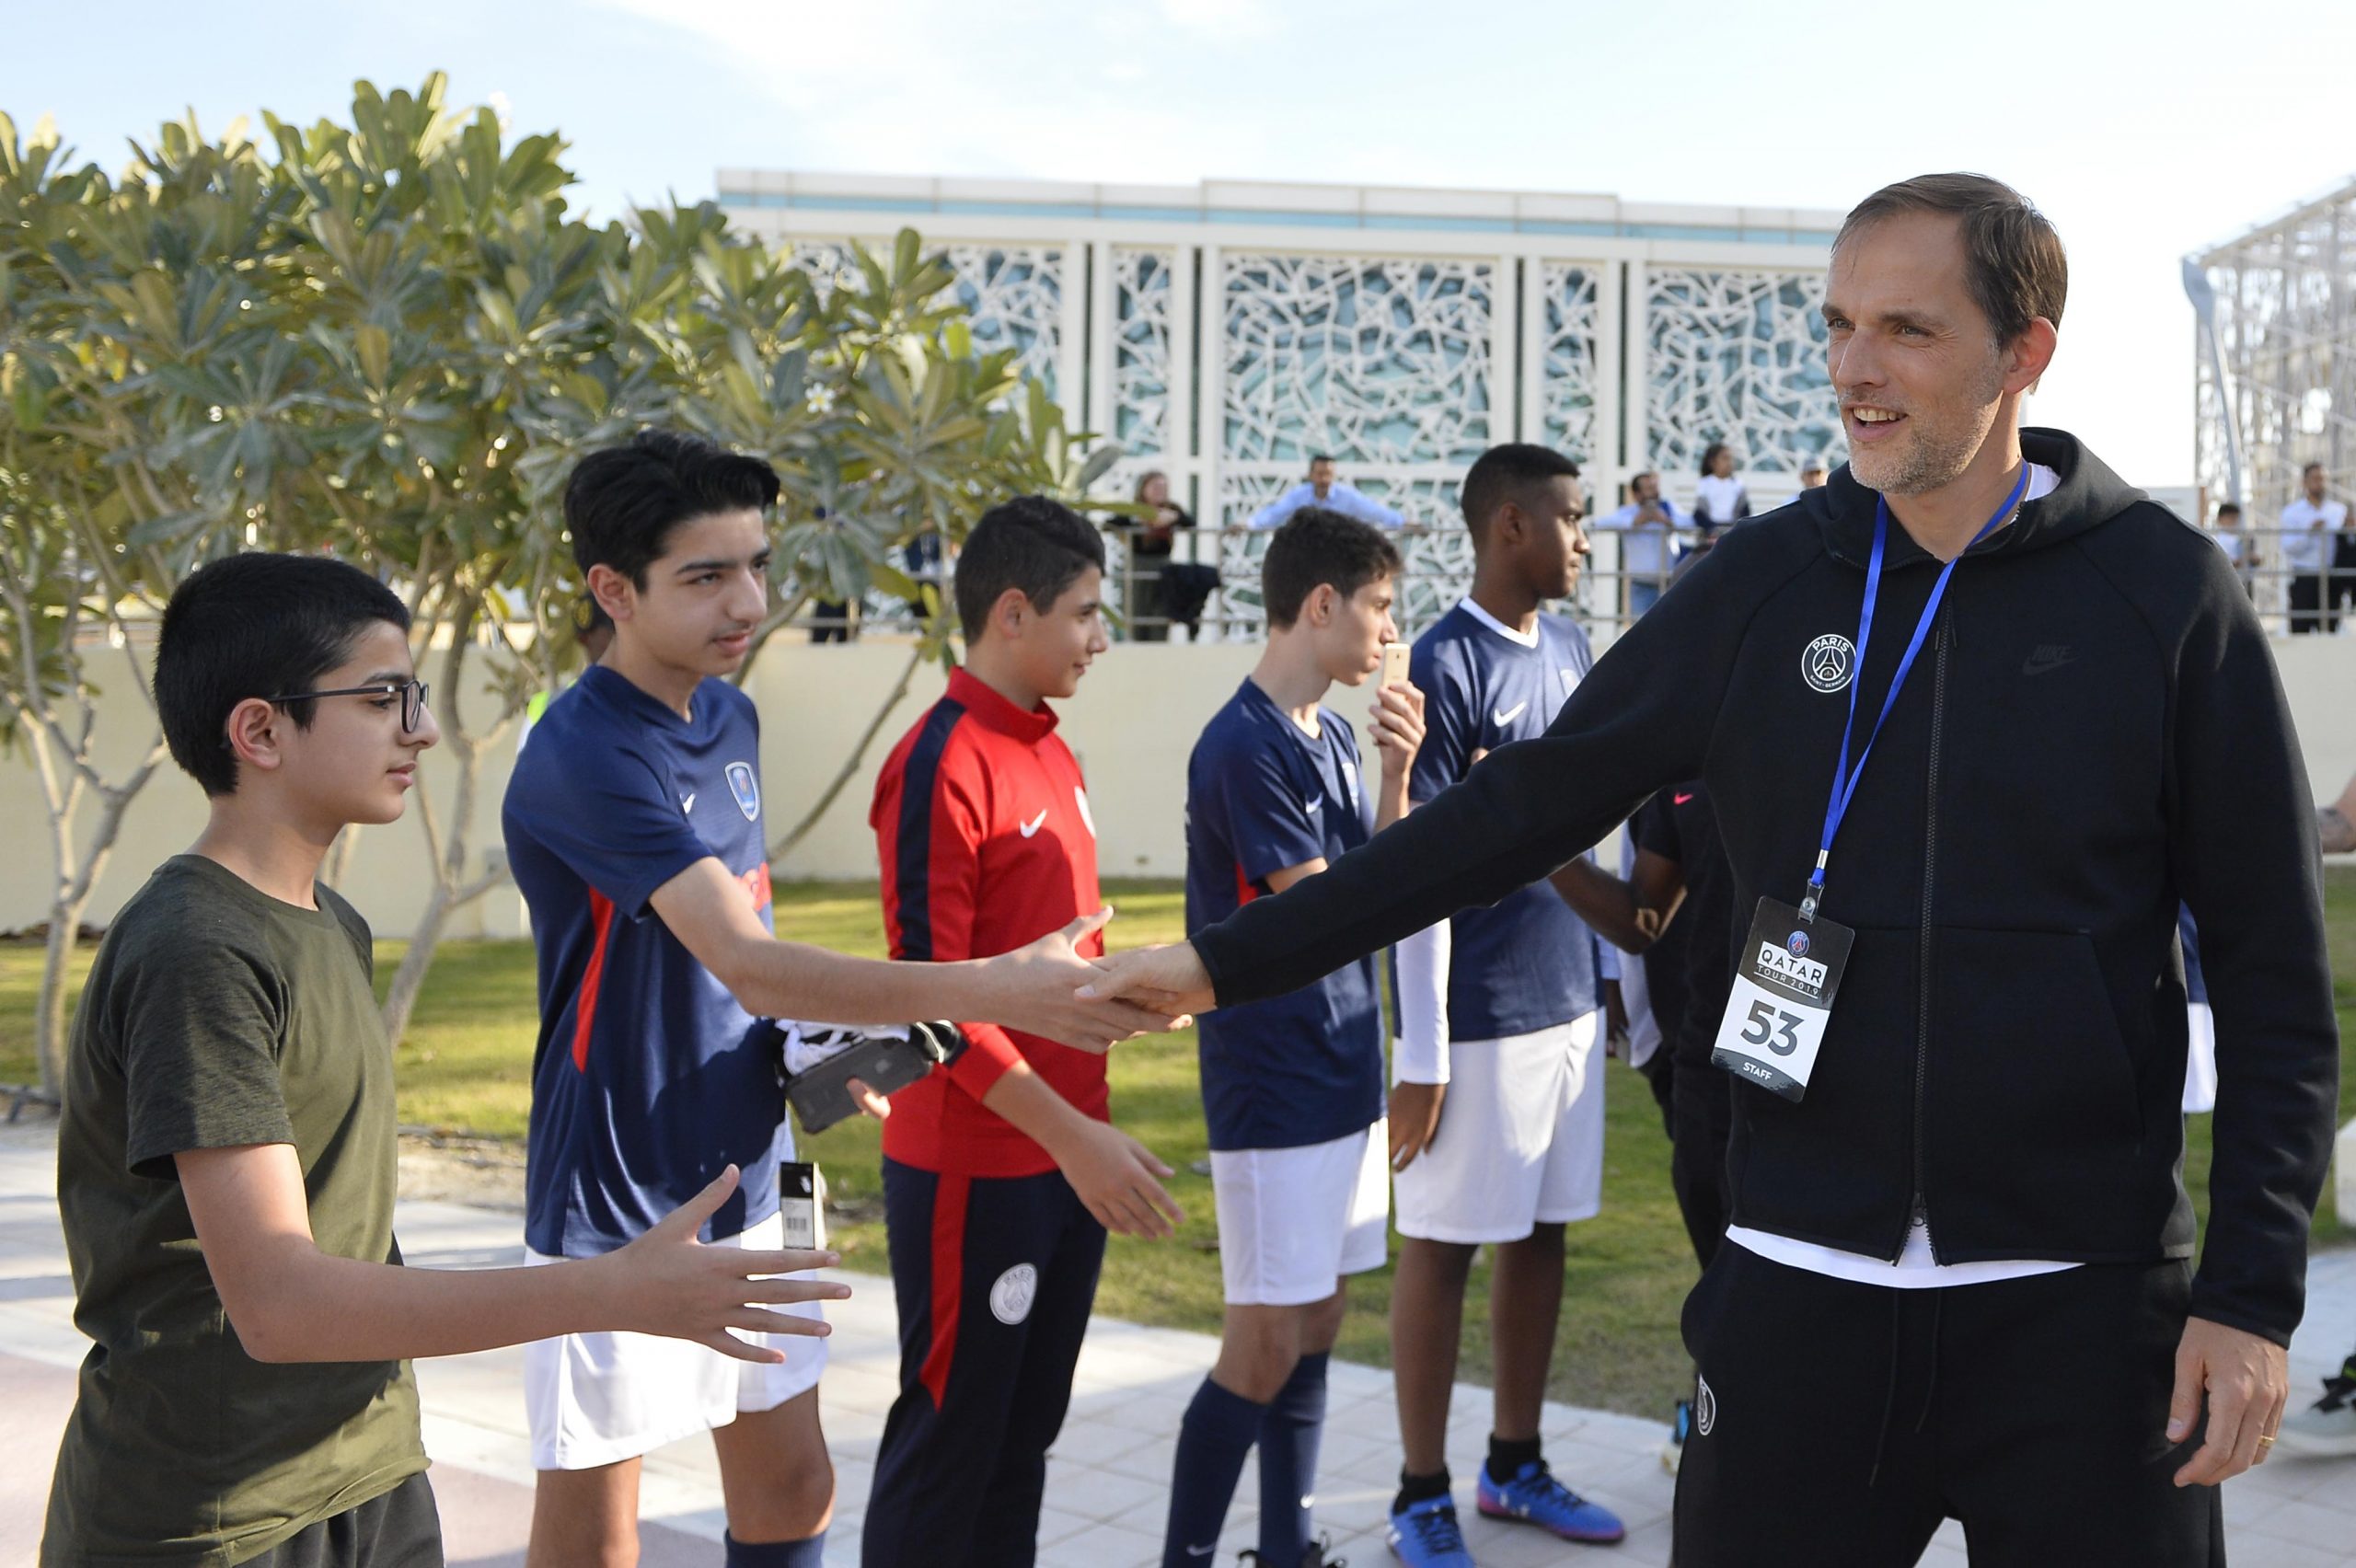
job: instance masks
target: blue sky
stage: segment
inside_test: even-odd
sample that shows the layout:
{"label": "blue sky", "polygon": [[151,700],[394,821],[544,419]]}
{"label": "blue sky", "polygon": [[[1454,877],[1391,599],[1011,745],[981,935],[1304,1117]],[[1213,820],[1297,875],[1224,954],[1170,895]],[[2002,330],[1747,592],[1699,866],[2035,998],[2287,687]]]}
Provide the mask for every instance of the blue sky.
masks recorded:
{"label": "blue sky", "polygon": [[2059,356],[2031,418],[2077,431],[2134,483],[2189,482],[2192,331],[2177,259],[2356,172],[2356,6],[2316,0],[2097,5],[2089,0],[1884,6],[1689,0],[1680,5],[1277,0],[860,0],[764,5],[746,0],[246,1],[229,11],[133,1],[110,7],[102,30],[17,28],[0,61],[0,107],[26,124],[46,111],[84,155],[117,166],[125,140],[192,106],[209,130],[266,106],[292,119],[342,113],[355,76],[392,86],[445,68],[460,102],[503,95],[517,131],[560,130],[590,210],[610,215],[627,201],[709,196],[719,166],[1188,182],[1205,176],[1615,192],[1631,199],[1843,207],[1887,180],[1935,168],[1973,167],[2011,180],[2051,214],[2072,253],[2073,284]]}

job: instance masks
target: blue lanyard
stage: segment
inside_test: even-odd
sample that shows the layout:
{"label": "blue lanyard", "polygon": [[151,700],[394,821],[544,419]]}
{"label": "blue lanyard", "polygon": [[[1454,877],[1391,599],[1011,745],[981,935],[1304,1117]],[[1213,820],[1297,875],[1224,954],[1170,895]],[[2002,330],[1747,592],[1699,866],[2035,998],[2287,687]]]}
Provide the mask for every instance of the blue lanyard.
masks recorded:
{"label": "blue lanyard", "polygon": [[[1799,912],[1811,920],[1821,902],[1828,854],[1858,784],[1874,743],[1889,714],[1935,619],[1946,587],[1961,556],[1948,561],[1939,574],[1889,685],[1881,709],[1853,768],[1850,763],[1857,701],[1883,568],[1889,518],[1886,499],[1877,499],[1876,525],[1849,688],[1849,706],[1839,762],[1825,815],[1819,852]],[[2029,481],[2029,467],[2025,461],[2021,477],[2003,504],[1966,547],[1967,550],[1994,532],[2020,504]]]}

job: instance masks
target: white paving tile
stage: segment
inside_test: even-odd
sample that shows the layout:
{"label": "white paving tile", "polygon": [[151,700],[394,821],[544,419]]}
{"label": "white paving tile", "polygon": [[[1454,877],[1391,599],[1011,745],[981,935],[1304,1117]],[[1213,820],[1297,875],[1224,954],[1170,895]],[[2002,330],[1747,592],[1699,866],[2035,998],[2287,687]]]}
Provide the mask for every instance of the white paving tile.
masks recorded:
{"label": "white paving tile", "polygon": [[[1149,1568],[1158,1562],[1171,1455],[1179,1420],[1217,1353],[1214,1338],[1098,1319],[1079,1365],[1070,1415],[1051,1458],[1038,1561],[1042,1568]],[[1554,1563],[1667,1568],[1673,1482],[1657,1459],[1662,1429],[1657,1421],[1548,1404],[1542,1425],[1554,1469],[1577,1489],[1622,1513],[1631,1537],[1607,1554],[1590,1554],[1529,1528],[1479,1518],[1472,1493],[1491,1421],[1488,1391],[1462,1385],[1454,1393],[1448,1455],[1469,1540],[1484,1568],[1537,1568]],[[0,1352],[66,1367],[79,1363],[87,1345],[70,1322],[71,1299],[53,1202],[53,1148],[46,1128],[0,1126],[0,1280],[17,1285],[0,1303]],[[837,1525],[829,1536],[829,1568],[854,1568],[882,1421],[898,1389],[896,1324],[888,1280],[847,1274],[854,1297],[828,1309],[836,1330],[821,1399],[837,1479]],[[2228,1484],[2226,1512],[2233,1568],[2356,1568],[2356,1462],[2284,1459]],[[1329,1384],[1329,1423],[1316,1509],[1317,1526],[1353,1563],[1373,1568],[1390,1560],[1382,1537],[1398,1464],[1390,1376],[1380,1369],[1334,1363]],[[532,1482],[520,1393],[520,1354],[511,1350],[419,1364],[428,1447],[439,1463],[526,1485]],[[443,1203],[402,1204],[397,1220],[408,1256],[419,1265],[475,1266],[514,1262],[519,1248],[515,1216]],[[2295,1397],[2304,1400],[2356,1342],[2356,1251],[2316,1257],[2309,1273],[2309,1316],[2291,1351]],[[704,1539],[718,1540],[725,1520],[710,1443],[699,1437],[648,1457],[643,1514]],[[1218,1554],[1224,1562],[1256,1543],[1257,1465],[1247,1465]],[[0,1452],[53,1453],[56,1433],[23,1430],[0,1411]],[[1950,1522],[1923,1558],[1926,1568],[1965,1568],[1960,1528]]]}

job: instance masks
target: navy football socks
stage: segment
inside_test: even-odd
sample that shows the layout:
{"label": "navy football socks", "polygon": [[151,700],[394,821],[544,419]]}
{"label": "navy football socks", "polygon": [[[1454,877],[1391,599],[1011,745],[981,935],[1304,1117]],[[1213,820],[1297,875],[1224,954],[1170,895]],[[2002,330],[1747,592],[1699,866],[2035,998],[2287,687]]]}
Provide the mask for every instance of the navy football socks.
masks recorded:
{"label": "navy football socks", "polygon": [[1223,1389],[1207,1377],[1184,1413],[1176,1447],[1163,1559],[1164,1568],[1204,1568],[1211,1560],[1247,1456],[1261,1432],[1264,1418],[1270,1408]]}
{"label": "navy football socks", "polygon": [[1268,1568],[1296,1568],[1311,1541],[1311,1506],[1327,1403],[1328,1353],[1302,1355],[1289,1379],[1265,1411],[1260,1424],[1260,1561]]}
{"label": "navy football socks", "polygon": [[739,1541],[732,1534],[724,1536],[725,1568],[822,1568],[826,1531],[814,1536],[802,1539],[775,1542],[749,1543]]}

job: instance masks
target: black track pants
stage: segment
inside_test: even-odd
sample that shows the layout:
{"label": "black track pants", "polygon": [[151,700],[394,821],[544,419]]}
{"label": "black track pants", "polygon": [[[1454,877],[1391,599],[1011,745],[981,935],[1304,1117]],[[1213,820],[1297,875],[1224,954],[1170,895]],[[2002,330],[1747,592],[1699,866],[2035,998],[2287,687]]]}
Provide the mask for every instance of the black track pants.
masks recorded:
{"label": "black track pants", "polygon": [[1975,1568],[2223,1568],[2223,1516],[2216,1488],[2176,1488],[2170,1480],[2201,1439],[2170,1447],[2164,1433],[2191,1265],[2096,1265],[2017,1280],[1914,1291],[1853,1283],[1778,1264],[1728,1241],[1688,1302],[1681,1327],[1700,1370],[1694,1428],[1682,1455],[1676,1501],[1677,1568],[1902,1568],[1915,1562],[1944,1517],[1962,1519]]}

